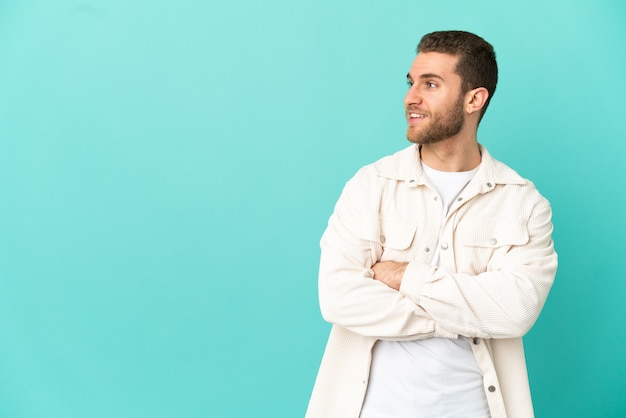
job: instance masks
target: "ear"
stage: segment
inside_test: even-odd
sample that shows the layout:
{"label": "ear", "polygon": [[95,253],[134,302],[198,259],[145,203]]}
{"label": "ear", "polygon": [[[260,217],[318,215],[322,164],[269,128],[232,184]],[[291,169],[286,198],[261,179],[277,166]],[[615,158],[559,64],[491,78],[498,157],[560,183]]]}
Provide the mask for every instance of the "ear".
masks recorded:
{"label": "ear", "polygon": [[466,104],[465,108],[467,113],[471,114],[480,111],[484,106],[489,96],[489,93],[486,88],[482,87],[478,87],[478,88],[471,90],[466,93]]}

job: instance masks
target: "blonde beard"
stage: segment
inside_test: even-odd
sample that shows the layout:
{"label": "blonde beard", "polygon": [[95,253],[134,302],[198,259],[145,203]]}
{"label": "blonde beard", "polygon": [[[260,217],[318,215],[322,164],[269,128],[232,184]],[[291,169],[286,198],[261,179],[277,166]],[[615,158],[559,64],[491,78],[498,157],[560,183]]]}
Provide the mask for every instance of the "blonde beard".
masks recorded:
{"label": "blonde beard", "polygon": [[465,117],[463,109],[463,97],[461,96],[451,108],[443,112],[439,112],[429,115],[430,123],[420,131],[416,132],[412,131],[411,126],[408,126],[406,136],[409,141],[418,144],[432,144],[449,138],[459,133],[462,129],[465,121]]}

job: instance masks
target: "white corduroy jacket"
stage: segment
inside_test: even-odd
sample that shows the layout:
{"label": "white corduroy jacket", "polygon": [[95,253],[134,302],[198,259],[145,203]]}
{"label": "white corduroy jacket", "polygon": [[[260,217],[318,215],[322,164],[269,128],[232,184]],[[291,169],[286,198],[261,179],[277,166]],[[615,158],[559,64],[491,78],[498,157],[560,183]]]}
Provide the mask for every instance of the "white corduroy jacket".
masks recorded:
{"label": "white corduroy jacket", "polygon": [[[418,146],[413,145],[361,169],[346,185],[321,240],[322,251],[319,276],[319,298],[322,316],[333,325],[307,411],[307,418],[355,418],[359,416],[368,383],[372,347],[377,340],[407,340],[440,337],[448,338],[469,337],[476,360],[483,373],[485,392],[492,418],[528,418],[534,416],[521,337],[533,326],[546,300],[557,270],[557,258],[551,237],[552,229],[550,205],[529,182],[505,165],[497,161],[481,145],[482,161],[478,171],[443,218],[440,197],[422,173]],[[398,292],[373,279],[372,264],[386,260],[409,263]],[[440,250],[439,266],[431,266],[431,259],[437,245]]]}

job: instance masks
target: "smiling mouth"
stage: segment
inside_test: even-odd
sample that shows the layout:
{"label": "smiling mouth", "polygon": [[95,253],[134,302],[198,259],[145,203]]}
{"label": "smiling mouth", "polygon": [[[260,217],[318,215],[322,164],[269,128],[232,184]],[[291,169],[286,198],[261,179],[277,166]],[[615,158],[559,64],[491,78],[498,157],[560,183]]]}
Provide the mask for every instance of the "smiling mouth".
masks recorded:
{"label": "smiling mouth", "polygon": [[428,114],[424,113],[411,112],[407,112],[407,119],[409,119],[409,121],[415,121],[423,119],[426,119],[428,116]]}

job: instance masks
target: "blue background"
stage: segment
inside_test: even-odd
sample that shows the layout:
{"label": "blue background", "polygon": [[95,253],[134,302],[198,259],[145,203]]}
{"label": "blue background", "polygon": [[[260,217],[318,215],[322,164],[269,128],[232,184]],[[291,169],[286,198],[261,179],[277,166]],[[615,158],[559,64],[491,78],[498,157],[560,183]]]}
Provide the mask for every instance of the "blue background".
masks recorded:
{"label": "blue background", "polygon": [[626,304],[624,163],[626,132],[622,107],[626,91],[626,4],[618,0],[501,2],[497,1],[306,1],[272,0],[151,2],[146,0],[38,1],[1,0],[0,5],[0,416],[13,418],[106,417],[302,417],[330,328],[319,316],[316,288],[319,238],[345,181],[361,166],[406,146],[402,101],[406,89],[405,77],[421,35],[434,30],[463,29],[478,33],[496,46],[501,83],[479,131],[479,140],[497,157],[533,180],[553,204],[556,246],[561,258],[557,280],[541,318],[525,340],[537,417],[626,417]]}

